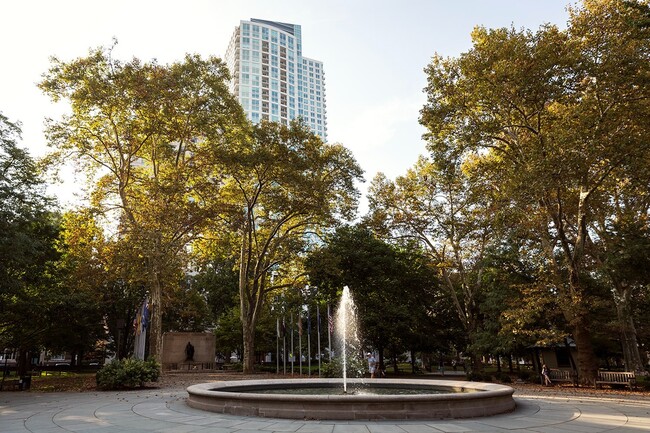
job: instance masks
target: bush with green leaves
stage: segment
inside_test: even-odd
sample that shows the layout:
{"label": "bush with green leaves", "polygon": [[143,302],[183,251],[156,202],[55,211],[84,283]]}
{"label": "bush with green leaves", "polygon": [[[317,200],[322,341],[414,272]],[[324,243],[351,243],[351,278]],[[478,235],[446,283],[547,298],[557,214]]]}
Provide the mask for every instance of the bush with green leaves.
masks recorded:
{"label": "bush with green leaves", "polygon": [[636,378],[636,386],[640,389],[650,391],[650,376],[646,375],[637,375]]}
{"label": "bush with green leaves", "polygon": [[539,383],[540,379],[538,374],[534,371],[528,370],[522,370],[517,373],[518,378],[522,381],[528,383]]}
{"label": "bush with green leaves", "polygon": [[508,373],[502,372],[501,373],[497,373],[496,377],[499,382],[504,383],[512,383],[512,379],[511,377]]}
{"label": "bush with green leaves", "polygon": [[157,381],[160,373],[160,364],[153,360],[123,359],[125,360],[115,360],[106,365],[97,372],[96,379],[98,388],[106,390],[144,387],[145,383]]}
{"label": "bush with green leaves", "polygon": [[488,373],[483,372],[479,372],[471,371],[466,374],[466,377],[468,381],[479,382],[492,382],[492,375]]}
{"label": "bush with green leaves", "polygon": [[[347,361],[346,365],[347,377],[350,378],[362,378],[367,370],[365,362],[358,357],[350,357]],[[331,362],[323,364],[322,369],[322,373],[324,377],[333,378],[343,378],[343,363],[341,358],[337,357],[331,360]]]}

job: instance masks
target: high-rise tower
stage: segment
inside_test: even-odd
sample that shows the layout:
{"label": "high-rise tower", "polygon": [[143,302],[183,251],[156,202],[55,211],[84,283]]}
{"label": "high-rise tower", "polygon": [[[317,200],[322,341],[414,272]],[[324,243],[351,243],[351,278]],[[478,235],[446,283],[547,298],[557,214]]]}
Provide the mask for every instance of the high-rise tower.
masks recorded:
{"label": "high-rise tower", "polygon": [[238,98],[250,120],[256,123],[263,119],[287,124],[291,120],[297,117],[302,117],[314,132],[326,141],[327,137],[325,80],[322,62],[302,56],[301,25],[255,19],[248,21],[242,20],[232,35],[225,57],[226,62],[232,75],[231,90]]}

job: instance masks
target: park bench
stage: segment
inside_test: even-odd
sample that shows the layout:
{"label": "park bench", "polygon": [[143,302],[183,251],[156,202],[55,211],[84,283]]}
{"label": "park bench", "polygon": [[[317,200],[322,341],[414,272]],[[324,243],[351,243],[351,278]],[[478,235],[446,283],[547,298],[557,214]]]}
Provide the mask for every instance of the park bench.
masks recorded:
{"label": "park bench", "polygon": [[0,381],[0,391],[5,390],[11,389],[15,390],[20,388],[22,384],[20,380],[18,379],[12,379],[10,380],[6,380]]}
{"label": "park bench", "polygon": [[634,372],[621,372],[603,371],[599,371],[598,376],[596,382],[596,386],[599,387],[604,384],[613,385],[622,385],[629,386],[631,390],[636,384],[636,376]]}
{"label": "park bench", "polygon": [[577,385],[577,375],[574,371],[568,370],[551,369],[549,372],[549,377],[553,383],[560,382],[566,382],[574,384],[572,385]]}
{"label": "park bench", "polygon": [[5,379],[0,381],[0,391],[3,390],[13,389],[14,390],[28,390],[31,386],[31,376],[27,376],[22,378],[14,379]]}

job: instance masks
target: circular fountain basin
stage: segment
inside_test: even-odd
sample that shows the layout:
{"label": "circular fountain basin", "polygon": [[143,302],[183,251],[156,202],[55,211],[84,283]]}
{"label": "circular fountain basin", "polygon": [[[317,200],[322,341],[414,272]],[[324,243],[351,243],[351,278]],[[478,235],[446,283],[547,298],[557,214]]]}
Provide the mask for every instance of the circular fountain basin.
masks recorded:
{"label": "circular fountain basin", "polygon": [[[343,394],[343,383],[341,379],[282,379],[278,380],[239,381],[198,384],[188,387],[188,405],[199,409],[236,415],[296,419],[355,420],[400,419],[432,419],[480,417],[509,412],[515,410],[515,403],[512,396],[514,391],[511,387],[496,384],[445,380],[385,379],[347,379],[348,389],[363,389],[363,392]],[[305,388],[339,388],[341,393],[311,393],[305,394]],[[374,388],[381,388],[381,393],[372,393]]]}

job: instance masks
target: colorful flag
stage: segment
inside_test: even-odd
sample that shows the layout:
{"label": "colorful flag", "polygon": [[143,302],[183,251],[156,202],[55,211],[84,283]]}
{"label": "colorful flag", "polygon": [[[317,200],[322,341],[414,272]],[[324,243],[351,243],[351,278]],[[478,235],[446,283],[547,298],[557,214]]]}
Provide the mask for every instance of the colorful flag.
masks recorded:
{"label": "colorful flag", "polygon": [[334,329],[334,324],[332,315],[331,314],[330,307],[328,304],[327,308],[328,322],[329,332],[332,333]]}
{"label": "colorful flag", "polygon": [[301,315],[298,315],[298,330],[299,336],[302,336],[302,319]]}

